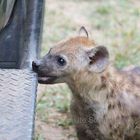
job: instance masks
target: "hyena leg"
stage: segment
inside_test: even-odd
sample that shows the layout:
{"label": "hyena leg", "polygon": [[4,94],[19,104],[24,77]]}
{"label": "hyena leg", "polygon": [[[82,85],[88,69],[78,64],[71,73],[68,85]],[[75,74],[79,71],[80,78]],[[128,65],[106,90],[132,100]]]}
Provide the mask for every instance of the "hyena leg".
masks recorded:
{"label": "hyena leg", "polygon": [[112,136],[112,140],[125,140],[125,135],[121,134],[114,133]]}
{"label": "hyena leg", "polygon": [[91,137],[87,135],[86,131],[83,129],[76,128],[78,140],[97,140],[93,138],[91,138]]}

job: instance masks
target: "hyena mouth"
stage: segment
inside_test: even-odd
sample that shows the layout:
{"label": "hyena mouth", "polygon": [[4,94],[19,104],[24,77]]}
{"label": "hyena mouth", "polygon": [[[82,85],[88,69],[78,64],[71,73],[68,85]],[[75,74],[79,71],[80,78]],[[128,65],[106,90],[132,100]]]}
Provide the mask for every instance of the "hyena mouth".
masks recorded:
{"label": "hyena mouth", "polygon": [[43,77],[38,77],[38,82],[41,84],[53,84],[54,82],[57,78],[56,76],[47,76]]}

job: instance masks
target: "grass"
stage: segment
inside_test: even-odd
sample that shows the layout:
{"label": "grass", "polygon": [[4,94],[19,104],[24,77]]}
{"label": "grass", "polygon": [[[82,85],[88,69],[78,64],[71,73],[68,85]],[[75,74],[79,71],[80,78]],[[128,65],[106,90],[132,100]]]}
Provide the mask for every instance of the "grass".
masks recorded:
{"label": "grass", "polygon": [[[70,97],[71,96],[66,94],[70,92],[67,86],[63,84],[60,85],[50,86],[49,86],[41,98],[38,102],[37,109],[38,114],[42,121],[47,121],[47,114],[44,110],[47,108],[48,111],[50,109],[53,108],[58,112],[65,113],[69,111],[69,107],[70,101],[69,103]],[[61,94],[58,96],[56,95]]]}
{"label": "grass", "polygon": [[[77,34],[77,30],[83,25],[87,27],[90,32],[92,37],[98,44],[107,46],[110,52],[110,58],[114,65],[119,68],[122,68],[129,65],[140,65],[140,17],[140,0],[107,0],[109,1],[97,0],[46,0],[45,11],[44,27],[43,31],[42,50],[42,55],[44,55],[49,49],[54,44],[62,39],[69,37],[69,36]],[[57,128],[62,128],[62,132],[64,129],[64,134],[66,129],[71,130],[72,123],[69,114],[70,92],[67,86],[62,84],[62,85],[51,86],[47,86],[47,90],[44,91],[42,98],[38,101],[37,108],[37,121],[41,122],[41,124],[36,126],[40,128],[42,124],[45,125],[50,125]],[[47,140],[44,133],[42,128],[39,132],[37,128],[36,135],[36,140]],[[70,139],[67,135],[64,139],[68,140]]]}

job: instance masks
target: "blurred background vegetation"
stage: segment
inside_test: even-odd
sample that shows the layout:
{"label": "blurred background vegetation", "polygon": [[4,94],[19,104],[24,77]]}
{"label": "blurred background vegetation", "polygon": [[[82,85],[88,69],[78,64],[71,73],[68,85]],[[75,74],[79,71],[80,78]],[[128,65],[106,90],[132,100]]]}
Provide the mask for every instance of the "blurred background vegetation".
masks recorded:
{"label": "blurred background vegetation", "polygon": [[[121,68],[130,65],[140,65],[140,0],[109,0],[107,1],[103,0],[46,0],[45,8],[44,23],[43,33],[42,48],[42,55],[44,55],[49,49],[54,44],[63,39],[77,34],[78,29],[82,26],[86,26],[92,37],[96,42],[98,44],[107,46],[110,52],[110,58],[112,62],[116,67]],[[71,119],[69,111],[70,98],[71,98],[70,90],[68,88],[64,83],[59,85],[49,85],[45,86],[39,85],[37,105],[36,116],[36,123],[35,140],[76,140],[76,136]]]}

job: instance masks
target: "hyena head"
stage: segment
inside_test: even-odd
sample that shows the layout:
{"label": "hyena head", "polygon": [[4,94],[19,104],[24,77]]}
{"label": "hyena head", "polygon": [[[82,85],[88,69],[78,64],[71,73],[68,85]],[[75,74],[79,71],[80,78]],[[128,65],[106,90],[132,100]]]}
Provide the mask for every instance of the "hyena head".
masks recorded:
{"label": "hyena head", "polygon": [[82,36],[80,35],[61,42],[57,44],[52,48],[50,50],[42,59],[35,61],[32,63],[33,67],[33,70],[38,73],[39,80],[39,83],[49,84],[67,82],[72,79],[72,78],[77,76],[81,77],[83,72],[84,73],[91,73],[91,74],[104,72],[103,71],[107,68],[108,63],[108,59],[109,55],[107,50],[106,47],[102,46],[97,46],[94,42],[93,40],[89,39],[88,34],[85,28],[81,27],[80,32],[85,32],[86,36]]}

